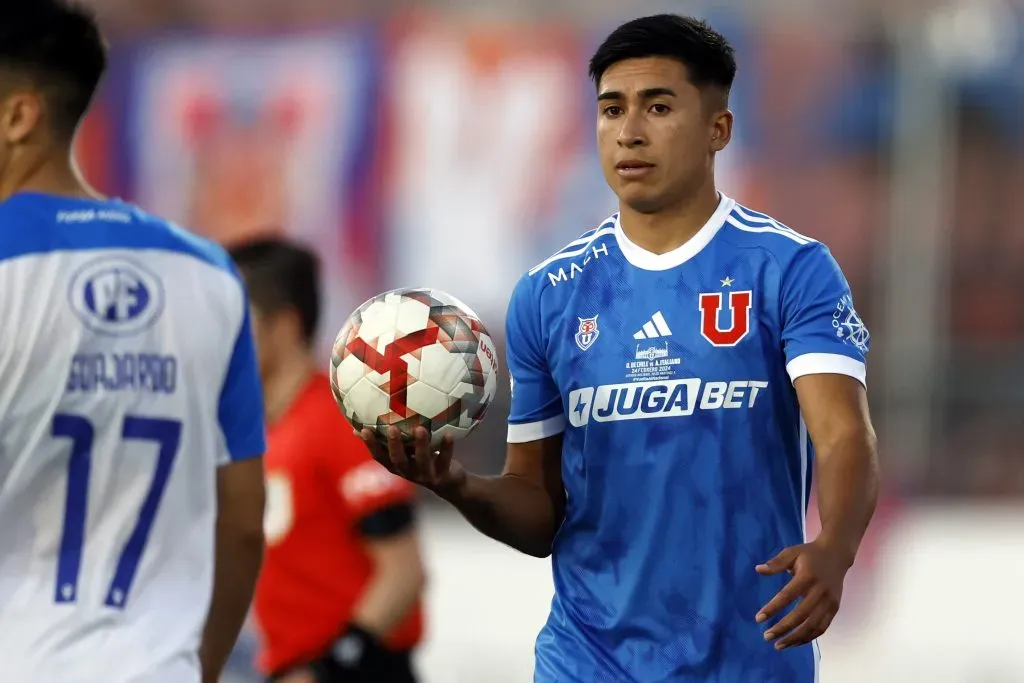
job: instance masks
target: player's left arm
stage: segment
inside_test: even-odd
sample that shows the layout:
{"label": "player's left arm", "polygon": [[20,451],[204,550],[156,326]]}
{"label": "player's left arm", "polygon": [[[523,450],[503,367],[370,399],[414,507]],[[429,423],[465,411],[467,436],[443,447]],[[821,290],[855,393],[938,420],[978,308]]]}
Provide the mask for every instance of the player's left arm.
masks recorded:
{"label": "player's left arm", "polygon": [[875,433],[871,422],[865,387],[865,362],[869,344],[869,332],[854,308],[851,292],[836,262],[824,246],[814,242],[804,247],[785,271],[781,285],[782,336],[789,375],[793,381],[801,411],[814,450],[818,480],[818,503],[823,531],[811,542],[789,548],[756,569],[765,576],[789,571],[793,578],[757,615],[758,622],[766,622],[799,598],[797,606],[764,634],[778,649],[808,643],[826,631],[838,610],[845,574],[852,565],[875,508],[879,485],[879,468]]}
{"label": "player's left arm", "polygon": [[214,555],[214,578],[212,594],[199,652],[204,683],[216,683],[228,657],[234,647],[250,607],[263,558],[265,485],[262,455],[266,449],[263,395],[257,364],[248,306],[243,298],[243,312],[221,391],[218,409],[218,420],[223,436],[223,449],[218,458],[217,483],[217,510]]}
{"label": "player's left arm", "polygon": [[373,564],[373,576],[353,610],[352,623],[378,639],[384,639],[408,616],[422,594],[427,578],[421,553],[415,511],[414,490],[409,483],[390,473],[371,459],[348,474],[342,485],[347,504],[358,511],[357,528]]}
{"label": "player's left arm", "polygon": [[879,469],[876,438],[870,419],[865,387],[858,381],[840,374],[817,374],[800,377],[794,383],[808,432],[813,443],[818,475],[818,505],[822,529],[816,541],[833,549],[846,565],[852,565],[875,508],[879,484]]}

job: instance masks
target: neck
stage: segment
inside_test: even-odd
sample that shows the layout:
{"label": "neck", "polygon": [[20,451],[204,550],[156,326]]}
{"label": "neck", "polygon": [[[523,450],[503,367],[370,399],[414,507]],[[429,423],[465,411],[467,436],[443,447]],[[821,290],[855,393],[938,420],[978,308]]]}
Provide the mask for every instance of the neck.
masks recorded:
{"label": "neck", "polygon": [[15,159],[13,164],[0,179],[0,202],[19,192],[35,192],[61,196],[95,198],[102,198],[82,177],[69,152],[50,156],[25,154],[22,159]]}
{"label": "neck", "polygon": [[275,422],[286,413],[307,383],[315,371],[315,364],[311,354],[304,349],[291,354],[279,360],[272,372],[268,372],[264,377],[264,397],[266,417],[269,423]]}
{"label": "neck", "polygon": [[686,199],[656,212],[644,213],[634,210],[624,203],[620,203],[620,225],[629,240],[646,251],[656,254],[662,254],[674,250],[688,241],[703,227],[718,207],[720,198],[712,179],[696,192],[689,195]]}

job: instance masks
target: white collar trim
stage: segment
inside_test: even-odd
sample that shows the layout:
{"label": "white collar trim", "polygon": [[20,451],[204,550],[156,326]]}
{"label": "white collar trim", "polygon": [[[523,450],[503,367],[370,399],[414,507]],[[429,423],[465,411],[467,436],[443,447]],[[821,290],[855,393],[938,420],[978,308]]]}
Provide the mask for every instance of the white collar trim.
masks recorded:
{"label": "white collar trim", "polygon": [[615,215],[614,233],[620,250],[630,264],[643,270],[662,271],[677,267],[695,256],[706,247],[722,227],[735,206],[735,201],[728,197],[724,193],[720,193],[720,201],[717,209],[704,225],[688,241],[671,251],[661,254],[652,253],[630,241],[621,227],[619,213]]}

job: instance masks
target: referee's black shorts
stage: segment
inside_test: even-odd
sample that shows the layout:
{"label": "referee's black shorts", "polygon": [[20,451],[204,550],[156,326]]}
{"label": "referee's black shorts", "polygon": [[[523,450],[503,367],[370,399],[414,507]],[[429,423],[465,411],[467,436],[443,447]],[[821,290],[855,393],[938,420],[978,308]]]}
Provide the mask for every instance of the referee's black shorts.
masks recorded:
{"label": "referee's black shorts", "polygon": [[[407,651],[388,651],[377,653],[367,670],[351,674],[344,674],[342,678],[320,679],[317,683],[418,683],[413,670],[411,653]],[[275,683],[285,677],[288,671],[269,677],[268,683]]]}

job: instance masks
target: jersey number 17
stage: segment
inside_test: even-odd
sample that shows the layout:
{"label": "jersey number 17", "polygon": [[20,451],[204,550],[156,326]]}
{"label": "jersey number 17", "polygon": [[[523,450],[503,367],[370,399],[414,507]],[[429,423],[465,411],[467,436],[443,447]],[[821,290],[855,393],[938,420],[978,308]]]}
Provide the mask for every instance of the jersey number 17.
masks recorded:
{"label": "jersey number 17", "polygon": [[[57,564],[55,599],[57,603],[74,603],[77,599],[78,582],[82,561],[85,534],[94,431],[92,423],[84,417],[71,414],[56,414],[53,419],[51,434],[57,438],[68,438],[71,442],[63,529]],[[138,520],[123,549],[107,592],[105,604],[116,609],[123,609],[146,546],[179,446],[182,428],[181,421],[133,416],[124,417],[121,439],[153,442],[158,445],[157,464],[152,483],[143,501]]]}

